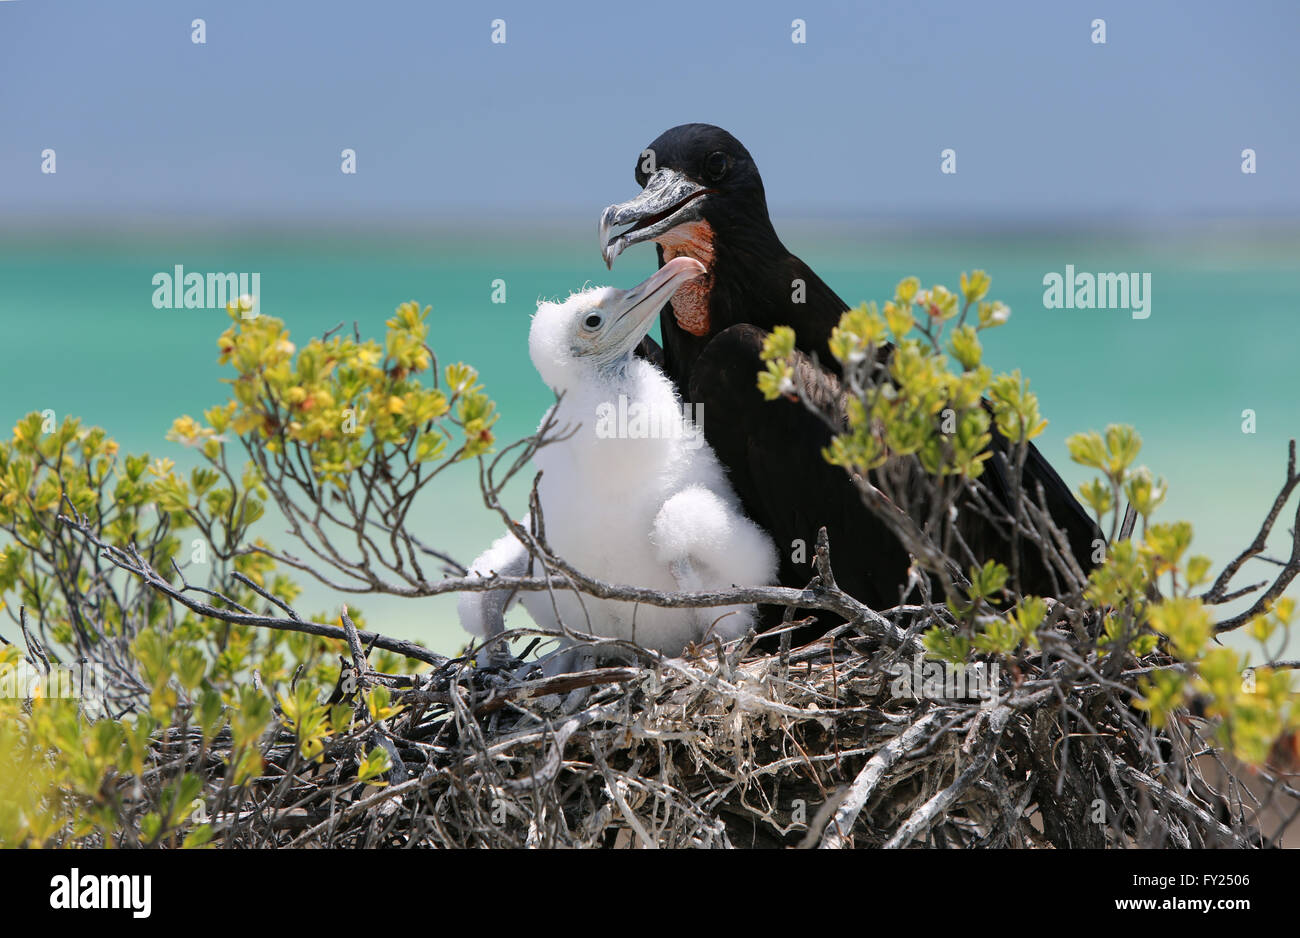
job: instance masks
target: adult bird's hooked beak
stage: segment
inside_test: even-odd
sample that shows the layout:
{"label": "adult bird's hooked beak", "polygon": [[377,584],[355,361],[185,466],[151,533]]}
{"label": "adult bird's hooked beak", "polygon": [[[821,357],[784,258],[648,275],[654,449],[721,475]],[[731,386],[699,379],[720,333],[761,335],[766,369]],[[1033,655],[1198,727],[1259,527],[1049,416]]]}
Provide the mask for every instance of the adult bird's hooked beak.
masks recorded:
{"label": "adult bird's hooked beak", "polygon": [[[626,247],[649,240],[654,240],[681,224],[702,219],[703,199],[712,191],[676,170],[659,169],[650,176],[640,194],[629,201],[608,206],[601,215],[599,233],[603,256],[608,268],[612,268],[613,261]],[[623,225],[632,226],[611,237],[611,229]]]}
{"label": "adult bird's hooked beak", "polygon": [[632,352],[651,327],[655,317],[682,284],[706,272],[705,266],[693,258],[682,256],[669,261],[643,282],[625,291],[609,302],[609,315],[613,316],[608,335],[602,343],[612,351],[611,359],[616,359]]}

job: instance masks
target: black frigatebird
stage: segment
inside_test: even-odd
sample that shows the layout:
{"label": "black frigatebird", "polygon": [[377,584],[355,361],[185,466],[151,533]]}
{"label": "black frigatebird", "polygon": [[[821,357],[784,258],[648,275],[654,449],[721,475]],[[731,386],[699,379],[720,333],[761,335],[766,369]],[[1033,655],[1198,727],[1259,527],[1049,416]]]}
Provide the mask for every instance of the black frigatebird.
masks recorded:
{"label": "black frigatebird", "polygon": [[[802,261],[785,248],[770,221],[762,178],[748,150],[726,130],[705,123],[679,125],[661,135],[639,156],[634,176],[643,191],[633,199],[606,207],[599,222],[602,250],[607,266],[627,247],[650,240],[656,244],[660,264],[684,255],[700,260],[709,271],[681,288],[661,314],[662,350],[646,338],[639,353],[662,364],[684,400],[703,407],[704,436],[725,466],[749,516],[770,532],[781,555],[781,585],[802,588],[812,576],[809,548],[820,526],[827,527],[839,587],[876,609],[895,605],[908,578],[909,556],[895,537],[864,505],[848,473],[821,457],[833,430],[797,401],[765,401],[755,385],[764,338],[779,324],[794,328],[800,357],[798,380],[826,407],[843,406],[839,367],[827,344],[847,304]],[[1100,531],[1038,449],[1029,444],[1022,482],[1033,497],[1041,488],[1048,510],[1086,573]],[[1008,561],[1011,547],[1005,536],[974,511],[965,511],[958,523],[976,556]],[[1009,503],[1008,441],[992,426],[994,456],[986,463],[985,482],[995,496]],[[1023,549],[1020,566],[1022,590],[1044,595],[1060,592],[1055,579],[1038,553]]]}

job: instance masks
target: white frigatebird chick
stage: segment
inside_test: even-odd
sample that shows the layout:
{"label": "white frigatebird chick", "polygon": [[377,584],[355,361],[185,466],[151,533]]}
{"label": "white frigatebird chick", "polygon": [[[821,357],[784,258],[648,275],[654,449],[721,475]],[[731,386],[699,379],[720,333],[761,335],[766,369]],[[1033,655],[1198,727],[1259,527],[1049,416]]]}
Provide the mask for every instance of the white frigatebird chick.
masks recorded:
{"label": "white frigatebird chick", "polygon": [[[778,325],[792,326],[797,338],[799,381],[825,409],[843,409],[840,368],[827,344],[847,304],[781,242],[769,217],[762,179],[748,150],[728,132],[713,125],[694,123],[677,126],[660,135],[639,157],[634,175],[643,192],[629,201],[607,207],[600,218],[600,240],[607,267],[627,247],[650,240],[656,244],[661,265],[686,256],[702,261],[709,272],[681,288],[661,315],[662,350],[647,338],[638,353],[661,363],[684,399],[703,409],[705,437],[725,467],[748,515],[769,532],[780,550],[780,584],[801,589],[812,577],[811,565],[794,548],[797,541],[812,546],[819,526],[827,527],[838,586],[875,609],[895,605],[908,578],[909,557],[893,534],[865,508],[847,472],[826,462],[820,454],[833,434],[824,422],[796,401],[765,401],[755,385],[764,338]],[[1067,537],[1081,569],[1089,571],[1097,527],[1035,446],[1029,445],[1022,483],[1034,498],[1041,484],[1049,512]],[[959,511],[959,529],[977,556],[1009,562],[1009,540],[975,511]],[[993,449],[983,480],[1004,506],[1010,502],[1009,442],[992,425]],[[1028,548],[1022,552],[1021,585],[1027,591],[1049,596],[1060,590],[1042,558]],[[795,282],[804,284],[800,303]]]}
{"label": "white frigatebird chick", "polygon": [[[669,261],[647,280],[632,289],[589,288],[559,303],[541,302],[532,321],[529,340],[532,362],[558,399],[541,424],[557,427],[560,438],[538,449],[532,460],[541,473],[537,494],[547,543],[554,553],[585,574],[604,582],[667,591],[691,591],[767,585],[776,580],[776,551],[767,535],[745,516],[719,462],[683,409],[673,384],[658,367],[633,354],[674,292],[705,271],[698,261],[685,257]],[[533,620],[543,628],[559,630],[560,619],[571,631],[624,640],[670,655],[715,636],[724,641],[744,634],[754,620],[754,606],[667,608],[580,595],[557,584],[555,592],[523,592],[520,599]],[[459,619],[468,632],[488,637],[500,631],[508,596],[503,590],[460,594]],[[513,533],[506,533],[471,565],[470,576],[526,575],[529,553]]]}

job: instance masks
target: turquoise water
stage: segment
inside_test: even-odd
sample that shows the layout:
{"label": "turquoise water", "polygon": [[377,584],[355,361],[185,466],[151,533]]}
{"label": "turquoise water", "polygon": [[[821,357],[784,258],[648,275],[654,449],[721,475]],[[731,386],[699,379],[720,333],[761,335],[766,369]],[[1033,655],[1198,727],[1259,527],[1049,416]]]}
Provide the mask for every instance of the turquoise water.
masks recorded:
{"label": "turquoise water", "polygon": [[[1072,486],[1086,478],[1064,455],[1067,434],[1117,421],[1135,423],[1146,441],[1141,460],[1171,483],[1165,519],[1187,518],[1197,525],[1196,547],[1221,562],[1251,540],[1284,474],[1286,440],[1300,434],[1300,380],[1296,369],[1300,281],[1300,236],[1247,236],[1210,227],[1160,235],[1096,232],[1072,234],[903,236],[794,225],[783,230],[787,243],[849,301],[888,298],[897,279],[910,273],[955,287],[959,272],[981,266],[993,276],[992,294],[1012,306],[1011,325],[988,337],[987,358],[996,369],[1022,368],[1051,422],[1040,443]],[[527,359],[527,322],[538,298],[564,295],[588,282],[630,285],[649,273],[655,261],[649,247],[632,248],[609,274],[600,263],[592,225],[574,224],[571,231],[511,231],[440,237],[322,235],[316,232],[254,238],[174,233],[92,238],[58,234],[0,238],[1,426],[6,430],[25,412],[48,409],[105,427],[126,448],[191,464],[193,453],[162,438],[172,420],[225,399],[215,341],[229,321],[220,310],[158,310],[152,307],[152,275],[182,263],[188,271],[260,272],[262,312],[284,318],[298,344],[344,321],[375,337],[398,303],[412,298],[433,306],[431,342],[441,361],[474,363],[503,415],[497,430],[504,441],[529,433],[551,400]],[[427,499],[416,522],[421,537],[468,563],[500,530],[480,501],[475,468],[461,465]],[[1152,273],[1152,315],[1139,322],[1123,311],[1044,309],[1042,277],[1069,264],[1081,271],[1139,271]],[[451,599],[359,598],[371,626],[449,651],[463,643]],[[337,609],[337,599],[322,588],[308,588],[302,610]],[[494,279],[506,281],[507,303],[491,303]],[[1256,411],[1257,433],[1242,433],[1242,411]],[[1272,542],[1284,550],[1287,523]],[[521,490],[511,508],[525,508]]]}

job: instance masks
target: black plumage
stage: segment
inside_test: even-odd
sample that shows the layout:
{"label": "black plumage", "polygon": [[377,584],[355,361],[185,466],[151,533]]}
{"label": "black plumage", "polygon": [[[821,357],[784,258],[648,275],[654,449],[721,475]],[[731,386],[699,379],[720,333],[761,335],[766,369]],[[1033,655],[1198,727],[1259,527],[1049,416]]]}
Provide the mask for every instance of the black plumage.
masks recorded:
{"label": "black plumage", "polygon": [[[847,304],[801,260],[785,248],[770,221],[762,179],[748,151],[726,131],[708,124],[685,124],[661,134],[637,162],[636,177],[644,192],[635,199],[606,209],[601,226],[607,263],[629,244],[655,240],[660,261],[688,253],[710,268],[691,291],[680,291],[661,316],[662,350],[647,341],[640,352],[662,364],[685,400],[703,406],[704,434],[727,469],[749,516],[770,532],[782,556],[781,584],[801,588],[812,577],[812,548],[819,526],[828,528],[836,577],[844,590],[877,609],[895,605],[908,578],[908,556],[896,538],[864,505],[847,472],[824,461],[821,451],[834,435],[830,427],[800,404],[789,400],[765,401],[755,386],[763,340],[779,324],[795,328],[800,379],[826,406],[842,408],[839,367],[827,344]],[[1032,496],[1040,489],[1055,523],[1066,534],[1079,564],[1087,572],[1098,529],[1055,471],[1031,443],[1024,466],[1024,483]],[[959,511],[959,528],[978,556],[1009,561],[1011,544],[976,511]],[[1011,479],[1007,440],[993,428],[993,455],[982,478],[995,498],[1006,504]],[[1020,556],[1021,585],[1026,592],[1051,594],[1060,590],[1042,559],[1031,548]],[[630,223],[631,227],[611,236],[612,227]]]}

